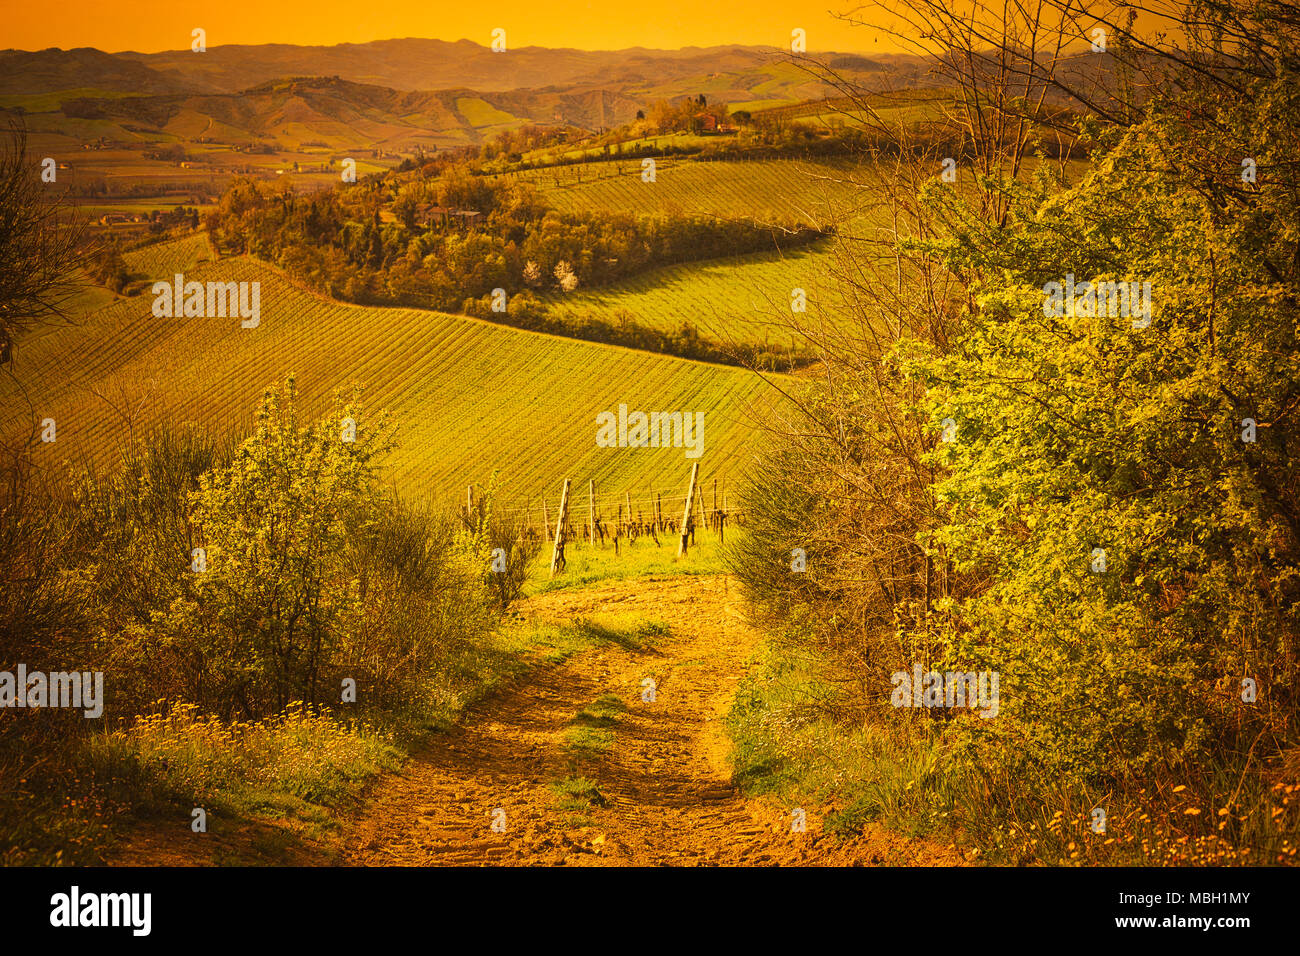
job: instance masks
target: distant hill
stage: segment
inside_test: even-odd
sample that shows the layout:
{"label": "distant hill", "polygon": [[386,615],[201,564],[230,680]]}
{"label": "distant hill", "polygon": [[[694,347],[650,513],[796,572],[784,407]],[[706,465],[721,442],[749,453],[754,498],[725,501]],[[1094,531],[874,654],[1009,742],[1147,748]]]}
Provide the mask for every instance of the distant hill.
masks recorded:
{"label": "distant hill", "polygon": [[[747,46],[689,47],[674,51],[637,48],[614,51],[594,51],[524,47],[497,54],[488,47],[466,40],[453,42],[411,38],[322,47],[278,44],[213,46],[200,55],[188,50],[146,54],[127,52],[111,54],[91,49],[0,52],[0,93],[46,93],[64,89],[97,88],[144,93],[233,93],[286,77],[331,76],[357,83],[405,91],[469,88],[483,93],[526,89],[579,91],[590,90],[692,92],[706,87],[740,96],[755,91],[765,97],[806,98],[807,89],[796,92],[787,87],[806,85],[812,79],[790,64],[788,55],[774,47]],[[814,54],[816,60],[834,59],[840,69],[874,73],[886,68],[909,75],[918,74],[919,57]]]}
{"label": "distant hill", "polygon": [[[528,47],[499,54],[471,41],[400,39],[324,47],[281,45],[215,46],[200,54],[187,50],[152,54],[106,53],[91,49],[0,52],[0,106],[46,116],[31,127],[85,142],[101,137],[117,143],[172,140],[237,145],[261,142],[292,151],[307,143],[330,148],[369,146],[396,151],[477,143],[505,129],[531,122],[561,123],[592,130],[623,124],[655,100],[690,95],[756,109],[821,99],[836,92],[777,48],[737,46],[659,50],[592,51]],[[870,86],[885,74],[906,87],[924,82],[925,64],[918,58],[819,54]]]}
{"label": "distant hill", "polygon": [[79,96],[66,99],[60,107],[65,116],[83,120],[105,121],[139,133],[239,146],[256,141],[294,150],[309,142],[335,149],[360,144],[395,150],[474,143],[503,129],[531,122],[561,122],[587,128],[620,123],[632,119],[641,102],[618,93],[603,90],[482,92],[464,88],[410,93],[326,76],[267,81],[237,94],[170,94],[126,97]]}
{"label": "distant hill", "polygon": [[405,91],[465,87],[488,92],[532,88],[569,87],[590,84],[618,88],[649,85],[720,72],[739,73],[754,69],[780,55],[776,48],[732,46],[665,51],[636,48],[616,51],[593,51],[524,47],[497,54],[488,47],[466,40],[453,42],[410,38],[323,47],[274,45],[212,47],[201,57],[188,50],[149,54],[121,53],[119,58],[135,61],[180,82],[201,83],[233,92],[279,76],[334,75],[351,80]]}
{"label": "distant hill", "polygon": [[37,52],[10,50],[0,51],[0,94],[37,94],[76,89],[100,89],[155,94],[198,90],[194,80],[167,76],[134,59],[102,52],[92,48],[80,48],[66,51],[52,48]]}

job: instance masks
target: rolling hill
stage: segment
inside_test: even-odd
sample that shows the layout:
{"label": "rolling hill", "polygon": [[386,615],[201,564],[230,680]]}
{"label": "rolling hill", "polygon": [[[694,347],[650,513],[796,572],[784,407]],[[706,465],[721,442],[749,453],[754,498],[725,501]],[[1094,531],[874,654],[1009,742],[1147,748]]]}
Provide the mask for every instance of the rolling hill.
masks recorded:
{"label": "rolling hill", "polygon": [[[777,47],[731,45],[660,50],[637,48],[599,51],[525,46],[494,53],[485,35],[482,44],[466,39],[453,42],[432,39],[406,38],[330,46],[254,45],[212,45],[201,58],[186,50],[146,54],[127,52],[115,55],[124,61],[138,63],[175,82],[233,92],[273,78],[310,75],[334,76],[401,90],[418,90],[467,87],[482,91],[588,87],[615,89],[646,89],[687,82],[695,92],[701,79],[732,80],[715,84],[714,91],[746,88],[746,76],[770,78],[763,69],[786,54]],[[897,70],[920,66],[920,58],[895,55],[848,61],[846,68],[871,73],[879,62]],[[826,57],[843,60],[842,54],[827,53]]]}
{"label": "rolling hill", "polygon": [[46,417],[56,420],[57,441],[36,447],[46,466],[82,458],[106,460],[129,432],[163,419],[197,423],[216,431],[247,428],[263,389],[294,372],[306,408],[323,409],[332,391],[358,381],[367,384],[367,403],[393,413],[400,443],[387,472],[403,495],[443,504],[459,500],[470,482],[484,486],[497,471],[503,496],[524,505],[557,495],[564,476],[595,481],[602,497],[621,500],[624,493],[680,490],[693,465],[681,448],[601,448],[595,442],[597,414],[626,404],[630,410],[704,412],[705,424],[701,474],[705,480],[737,478],[756,434],[751,416],[778,394],[746,371],[506,328],[469,318],[411,309],[358,307],[328,301],[298,288],[273,269],[246,258],[209,261],[195,239],[135,253],[130,264],[168,279],[179,268],[188,279],[261,282],[261,324],[244,330],[236,318],[159,319],[150,315],[152,296],[146,293],[85,314],[71,327],[47,328],[20,341],[13,377],[0,382],[0,434],[12,438]]}
{"label": "rolling hill", "polygon": [[[807,310],[793,321],[803,330],[818,328],[823,321],[848,321],[831,275],[836,266],[835,242],[828,238],[806,247],[668,266],[614,285],[549,296],[548,303],[559,316],[594,315],[616,325],[624,314],[643,326],[670,333],[688,321],[709,339],[729,347],[760,348],[781,355],[804,348],[803,336],[792,329],[791,297],[795,288],[804,290]],[[847,161],[762,160],[737,162],[706,162],[695,159],[659,160],[654,184],[641,181],[639,161],[592,163],[523,172],[519,177],[536,185],[553,205],[565,211],[658,214],[704,213],[726,219],[755,219],[761,222],[797,222],[819,227],[858,228],[869,219],[872,196],[862,168]]]}

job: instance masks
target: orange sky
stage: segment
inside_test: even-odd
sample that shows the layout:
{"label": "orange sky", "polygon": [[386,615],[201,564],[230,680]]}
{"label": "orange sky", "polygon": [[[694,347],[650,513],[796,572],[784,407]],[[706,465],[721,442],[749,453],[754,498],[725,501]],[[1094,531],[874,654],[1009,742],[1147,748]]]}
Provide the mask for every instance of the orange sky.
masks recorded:
{"label": "orange sky", "polygon": [[897,49],[878,31],[839,22],[829,11],[847,11],[859,6],[857,0],[728,0],[722,3],[697,0],[496,0],[490,3],[441,0],[237,0],[194,2],[187,0],[66,0],[56,6],[7,0],[0,46],[31,50],[88,46],[111,52],[189,49],[192,28],[206,29],[208,45],[278,43],[321,45],[402,37],[424,37],[451,40],[466,38],[488,45],[494,27],[506,28],[508,45],[613,49],[635,46],[670,48],[737,43],[788,46],[793,27],[806,30],[808,50],[887,52]]}

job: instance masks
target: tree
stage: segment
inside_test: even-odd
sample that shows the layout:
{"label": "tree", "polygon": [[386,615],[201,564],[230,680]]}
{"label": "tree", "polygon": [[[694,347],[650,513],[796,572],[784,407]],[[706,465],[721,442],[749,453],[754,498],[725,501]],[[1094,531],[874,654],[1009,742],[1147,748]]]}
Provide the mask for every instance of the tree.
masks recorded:
{"label": "tree", "polygon": [[80,259],[79,248],[83,227],[66,207],[57,184],[42,182],[39,166],[27,155],[25,127],[10,125],[0,155],[0,365],[9,362],[18,337],[36,324],[64,318],[66,301],[76,292],[76,267]]}
{"label": "tree", "polygon": [[[920,360],[930,420],[953,419],[961,439],[940,446],[943,471],[936,490],[950,518],[938,535],[960,567],[989,576],[989,588],[954,607],[954,645],[959,656],[977,654],[1004,673],[1017,738],[1011,748],[1042,767],[1092,774],[1188,758],[1210,739],[1229,749],[1266,727],[1279,734],[1291,729],[1300,682],[1300,486],[1292,463],[1300,438],[1300,254],[1297,180],[1290,159],[1300,147],[1300,114],[1288,89],[1298,60],[1281,21],[1251,21],[1250,6],[1223,5],[1225,32],[1241,32],[1227,45],[1192,43],[1198,68],[1118,109],[1124,123],[1090,124],[1095,163],[1076,186],[1055,185],[1049,177],[1007,189],[1006,228],[993,236],[949,192],[942,201],[951,211],[945,257],[970,285],[969,321],[949,354]],[[1216,695],[1245,676],[1270,687],[1270,701],[1241,715],[1224,716]],[[1114,302],[1107,283],[1149,283],[1151,312]],[[1069,276],[1081,285],[1079,299],[1049,308],[1043,290]],[[1279,50],[1275,65],[1257,72],[1252,57],[1259,48]],[[1089,715],[1065,715],[1065,701],[1087,698]],[[1269,172],[1246,182],[1241,156]]]}
{"label": "tree", "polygon": [[569,262],[565,260],[560,260],[555,267],[554,271],[554,275],[561,289],[566,293],[574,290],[578,286],[579,281]]}
{"label": "tree", "polygon": [[205,569],[197,575],[197,601],[172,608],[176,633],[205,635],[220,672],[245,681],[247,709],[268,706],[278,709],[295,700],[321,702],[320,669],[340,638],[340,620],[355,615],[358,596],[345,569],[348,544],[377,519],[385,499],[375,471],[379,459],[392,446],[382,417],[373,423],[363,414],[357,389],[346,403],[336,398],[334,413],[311,425],[300,424],[295,381],[290,376],[282,390],[268,389],[258,413],[256,432],[239,446],[230,465],[203,476],[192,499],[194,520],[205,542]]}

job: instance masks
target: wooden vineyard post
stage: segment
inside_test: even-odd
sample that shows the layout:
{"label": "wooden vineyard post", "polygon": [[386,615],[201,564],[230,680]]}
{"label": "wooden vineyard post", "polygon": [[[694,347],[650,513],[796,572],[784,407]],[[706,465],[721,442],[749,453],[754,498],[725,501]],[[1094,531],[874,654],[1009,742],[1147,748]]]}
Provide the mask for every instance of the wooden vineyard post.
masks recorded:
{"label": "wooden vineyard post", "polygon": [[725,524],[728,517],[727,502],[727,498],[724,485],[724,489],[721,510],[718,515],[718,527],[719,545],[725,544]]}
{"label": "wooden vineyard post", "polygon": [[699,467],[699,462],[693,464],[689,488],[686,496],[681,528],[680,529],[681,534],[677,556],[681,558],[686,554],[688,545],[688,529],[692,503],[696,492],[696,483]]}
{"label": "wooden vineyard post", "polygon": [[[702,487],[697,487],[697,523],[701,520],[706,518],[706,512]],[[691,540],[691,544],[695,545],[695,536],[692,530]]]}
{"label": "wooden vineyard post", "polygon": [[664,529],[662,507],[662,494],[658,492],[656,503],[657,521],[659,533],[663,533]]}
{"label": "wooden vineyard post", "polygon": [[717,481],[716,476],[713,480],[712,509],[711,515],[712,519],[711,523],[716,525],[718,514],[718,504]]}
{"label": "wooden vineyard post", "polygon": [[589,480],[589,543],[594,549],[596,536],[595,525],[594,494],[594,480]]}
{"label": "wooden vineyard post", "polygon": [[[633,522],[633,514],[630,502],[630,492],[625,490],[625,498],[627,513],[627,521],[630,530]],[[633,539],[629,530],[629,546]]]}
{"label": "wooden vineyard post", "polygon": [[564,559],[563,551],[565,543],[564,538],[564,532],[567,516],[570,486],[570,479],[566,478],[564,483],[557,524],[555,532],[553,552],[550,569],[550,577],[554,578],[557,572],[557,568]]}
{"label": "wooden vineyard post", "polygon": [[544,495],[543,497],[543,536],[544,542],[551,540],[551,536],[550,527],[548,507]]}
{"label": "wooden vineyard post", "polygon": [[466,518],[469,523],[473,524],[473,484],[469,484],[467,491],[467,495]]}

